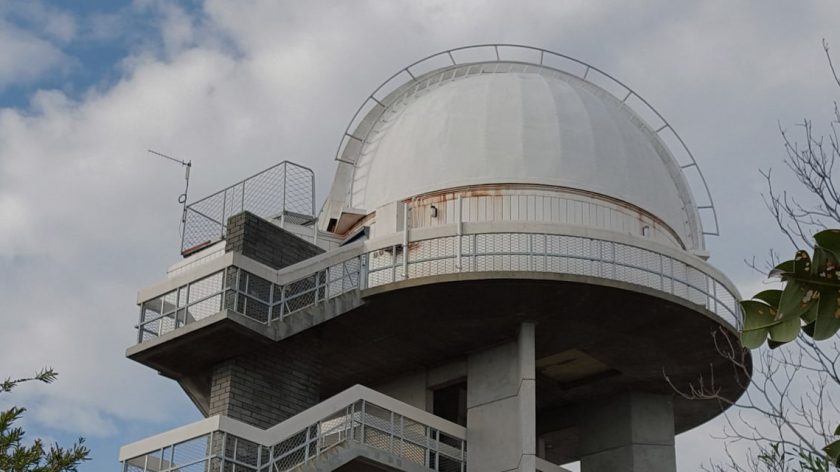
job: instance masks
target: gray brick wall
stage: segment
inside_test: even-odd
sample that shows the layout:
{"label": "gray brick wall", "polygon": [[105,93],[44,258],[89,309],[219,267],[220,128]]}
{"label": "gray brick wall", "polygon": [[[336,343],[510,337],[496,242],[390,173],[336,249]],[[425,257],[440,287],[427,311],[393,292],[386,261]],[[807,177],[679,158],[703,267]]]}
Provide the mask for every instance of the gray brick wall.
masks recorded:
{"label": "gray brick wall", "polygon": [[[281,343],[254,347],[253,351],[215,365],[212,370],[208,416],[221,414],[261,428],[268,428],[320,402],[320,363],[317,346],[313,346],[311,342],[304,346],[291,337]],[[226,239],[226,252],[234,251],[277,269],[285,267],[322,253],[322,249],[249,212],[243,212],[229,218]]]}
{"label": "gray brick wall", "polygon": [[262,347],[251,353],[229,360],[215,366],[212,373],[209,416],[221,414],[261,428],[268,428],[320,402],[320,363],[315,346],[309,345],[296,350],[292,338],[283,344]]}
{"label": "gray brick wall", "polygon": [[320,247],[310,243],[270,222],[249,212],[243,212],[228,218],[226,241],[226,252],[237,252],[277,269],[285,267],[309,258],[324,252]]}

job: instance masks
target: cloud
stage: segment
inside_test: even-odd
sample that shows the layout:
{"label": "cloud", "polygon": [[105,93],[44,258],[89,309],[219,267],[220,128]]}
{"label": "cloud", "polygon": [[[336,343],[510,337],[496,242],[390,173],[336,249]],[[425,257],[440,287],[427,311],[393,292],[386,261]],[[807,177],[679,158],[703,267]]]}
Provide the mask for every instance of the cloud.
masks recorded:
{"label": "cloud", "polygon": [[77,29],[77,18],[70,12],[39,0],[32,0],[24,2],[5,1],[0,1],[0,15],[8,20],[29,31],[61,43],[69,42],[76,37]]}
{"label": "cloud", "polygon": [[[826,85],[811,77],[822,73],[819,38],[832,32],[831,13],[805,10],[806,26],[781,28],[790,10],[715,2],[691,7],[656,1],[644,8],[577,1],[499,5],[493,2],[432,2],[300,3],[208,1],[193,10],[162,2],[135,2],[129,11],[153,15],[157,29],[122,31],[136,26],[125,13],[92,15],[87,23],[58,15],[27,30],[0,20],[0,88],[36,81],[46,74],[58,73],[73,60],[60,47],[84,34],[109,39],[144,36],[113,66],[119,76],[106,86],[98,85],[72,97],[58,90],[37,90],[25,109],[0,109],[0,295],[5,314],[0,319],[0,375],[14,375],[52,364],[62,375],[55,386],[22,389],[16,397],[38,405],[33,421],[93,436],[114,436],[125,422],[145,422],[170,427],[187,402],[175,383],[123,358],[125,348],[134,343],[135,291],[162,278],[167,265],[178,260],[178,206],[175,199],[184,185],[181,168],[145,153],[150,148],[194,162],[191,197],[203,196],[284,159],[315,168],[320,199],[330,186],[338,140],[354,110],[381,81],[403,66],[438,50],[468,44],[498,41],[525,43],[569,53],[603,68],[637,89],[673,122],[692,148],[716,195],[724,237],[710,242],[713,259],[751,295],[760,284],[740,260],[780,243],[757,195],[762,183],[753,169],[781,160],[774,122],[813,113],[826,103]],[[685,437],[703,441],[717,426],[711,423]],[[712,447],[694,449],[695,455],[708,454]]]}
{"label": "cloud", "polygon": [[68,56],[50,42],[0,19],[0,91],[13,84],[23,84],[40,78],[49,72],[60,71],[69,66],[72,62]]}

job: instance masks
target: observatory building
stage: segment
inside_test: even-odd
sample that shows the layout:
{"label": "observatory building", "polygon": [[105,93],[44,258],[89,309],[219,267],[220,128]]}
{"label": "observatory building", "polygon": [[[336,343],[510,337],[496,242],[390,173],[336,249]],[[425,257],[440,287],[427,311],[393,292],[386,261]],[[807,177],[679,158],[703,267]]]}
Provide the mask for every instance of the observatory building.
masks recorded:
{"label": "observatory building", "polygon": [[525,46],[481,45],[441,52],[398,71],[367,98],[340,139],[335,176],[325,203],[316,215],[314,172],[286,161],[186,207],[182,254],[161,282],[140,291],[137,342],[126,355],[178,382],[206,419],[123,446],[119,456],[124,472],[209,471],[438,471],[442,472],[565,471],[564,464],[579,461],[582,472],[675,472],[674,436],[720,414],[718,403],[687,400],[673,393],[713,369],[720,393],[736,399],[743,391],[726,360],[717,353],[712,332],[736,334],[741,321],[737,291],[726,276],[707,263],[704,236],[718,232],[714,206],[697,163],[671,126],[635,92],[599,69],[560,54]]}

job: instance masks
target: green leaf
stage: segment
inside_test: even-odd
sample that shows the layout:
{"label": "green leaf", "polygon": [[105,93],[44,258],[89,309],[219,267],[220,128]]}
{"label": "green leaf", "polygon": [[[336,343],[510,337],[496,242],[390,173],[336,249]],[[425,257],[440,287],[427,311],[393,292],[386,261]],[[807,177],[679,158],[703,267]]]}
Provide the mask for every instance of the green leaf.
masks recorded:
{"label": "green leaf", "polygon": [[798,250],[795,255],[794,260],[794,269],[793,271],[795,275],[809,275],[811,272],[811,260],[810,256],[807,251],[803,250]]}
{"label": "green leaf", "polygon": [[820,232],[814,235],[814,239],[818,245],[823,247],[835,253],[840,253],[840,230],[836,229],[828,229]]}
{"label": "green leaf", "polygon": [[833,464],[840,465],[840,440],[831,443],[824,447],[823,449]]}
{"label": "green leaf", "polygon": [[811,276],[818,280],[833,281],[837,281],[837,274],[836,274],[838,263],[836,254],[825,248],[818,246],[814,247],[814,254],[811,266]]}
{"label": "green leaf", "polygon": [[774,289],[769,289],[761,292],[757,294],[752,297],[754,299],[760,300],[766,303],[772,307],[778,307],[780,303],[782,293],[782,290]]}
{"label": "green leaf", "polygon": [[833,290],[823,290],[819,300],[816,320],[813,334],[811,335],[814,340],[823,340],[828,339],[835,335],[840,329],[840,310],[838,310],[838,296],[840,296],[840,292]]}
{"label": "green leaf", "polygon": [[820,293],[808,285],[794,279],[789,279],[782,293],[776,318],[784,320],[797,319],[808,310],[813,302],[817,300]]}
{"label": "green leaf", "polygon": [[744,312],[744,331],[770,327],[780,322],[777,318],[777,312],[775,308],[756,300],[746,300],[739,302]]}
{"label": "green leaf", "polygon": [[800,318],[795,318],[787,319],[769,328],[769,332],[770,340],[779,343],[785,343],[795,340],[800,331],[801,325]]}
{"label": "green leaf", "polygon": [[770,329],[765,327],[751,330],[742,330],[740,337],[742,346],[748,349],[756,349],[763,345],[766,340]]}
{"label": "green leaf", "polygon": [[770,271],[768,275],[770,277],[780,277],[784,280],[788,276],[794,274],[794,260],[789,260],[779,264]]}
{"label": "green leaf", "polygon": [[840,436],[840,425],[838,425],[838,426],[835,430],[833,434],[836,436]]}
{"label": "green leaf", "polygon": [[813,303],[806,312],[801,315],[801,319],[808,324],[813,323],[817,318],[819,303],[818,299],[817,302]]}
{"label": "green leaf", "polygon": [[776,319],[776,310],[772,307],[760,301],[754,300],[746,300],[740,302],[744,315],[744,327],[741,334],[741,342],[743,346],[749,349],[755,349],[763,345],[769,333],[769,327],[781,322]]}

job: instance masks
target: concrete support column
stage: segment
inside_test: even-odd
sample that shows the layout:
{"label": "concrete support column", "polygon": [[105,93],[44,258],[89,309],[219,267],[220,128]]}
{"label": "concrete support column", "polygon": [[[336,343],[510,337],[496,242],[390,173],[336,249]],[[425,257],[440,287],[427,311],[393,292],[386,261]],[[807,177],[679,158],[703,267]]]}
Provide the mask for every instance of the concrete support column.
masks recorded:
{"label": "concrete support column", "polygon": [[600,404],[593,405],[590,410],[581,412],[581,472],[676,472],[676,465],[674,443],[674,430],[673,401],[671,396],[639,393],[629,393],[620,395]]}
{"label": "concrete support column", "polygon": [[208,414],[212,416],[218,414],[227,416],[264,429],[269,428],[320,402],[320,361],[316,354],[300,349],[294,349],[294,343],[289,343],[288,349],[272,348],[257,349],[252,353],[240,356],[217,365],[212,369],[211,388]]}
{"label": "concrete support column", "polygon": [[534,323],[521,324],[518,340],[470,355],[467,362],[467,440],[468,448],[467,461],[468,471],[493,472],[512,471],[535,472],[536,445],[535,398],[535,358]]}

